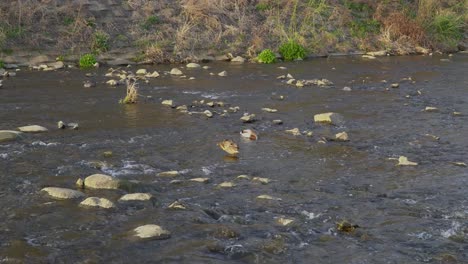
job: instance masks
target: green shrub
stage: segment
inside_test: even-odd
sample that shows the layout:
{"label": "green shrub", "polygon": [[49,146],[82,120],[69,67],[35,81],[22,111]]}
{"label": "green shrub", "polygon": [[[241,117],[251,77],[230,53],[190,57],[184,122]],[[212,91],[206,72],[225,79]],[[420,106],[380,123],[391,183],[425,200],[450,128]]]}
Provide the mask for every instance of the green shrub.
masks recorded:
{"label": "green shrub", "polygon": [[95,57],[95,55],[91,54],[86,54],[82,56],[81,55],[79,62],[79,67],[83,69],[88,69],[93,68],[97,61]]}
{"label": "green shrub", "polygon": [[265,49],[257,56],[257,60],[262,63],[268,63],[266,64],[274,63],[276,60],[276,56],[273,51],[272,51],[269,49]]}
{"label": "green shrub", "polygon": [[454,14],[450,13],[444,14],[439,14],[435,16],[430,28],[435,39],[440,42],[445,42],[450,45],[457,44],[463,37],[463,20],[462,16],[458,16]]}
{"label": "green shrub", "polygon": [[140,25],[142,29],[149,31],[147,30],[149,30],[155,25],[159,23],[160,23],[160,21],[159,17],[155,16],[156,15],[151,15]]}
{"label": "green shrub", "polygon": [[288,61],[298,59],[304,59],[306,56],[306,52],[304,48],[294,40],[289,40],[289,41],[283,44],[279,47],[279,51],[283,58]]}
{"label": "green shrub", "polygon": [[109,35],[104,32],[98,31],[94,33],[93,40],[91,48],[93,52],[93,53],[98,54],[103,52],[107,52],[109,49]]}
{"label": "green shrub", "polygon": [[0,68],[4,68],[4,63],[1,59],[0,62]]}
{"label": "green shrub", "polygon": [[256,10],[260,12],[263,11],[269,10],[271,8],[270,5],[269,5],[266,3],[258,3],[255,7]]}

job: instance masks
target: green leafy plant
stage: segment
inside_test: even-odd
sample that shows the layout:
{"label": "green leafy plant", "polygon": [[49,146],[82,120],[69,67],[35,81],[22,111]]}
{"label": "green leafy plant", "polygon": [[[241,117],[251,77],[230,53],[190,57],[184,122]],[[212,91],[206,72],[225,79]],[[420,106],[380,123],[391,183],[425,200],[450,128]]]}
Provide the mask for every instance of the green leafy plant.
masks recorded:
{"label": "green leafy plant", "polygon": [[295,41],[296,40],[291,39],[289,41],[283,44],[279,47],[279,51],[283,58],[288,61],[298,59],[303,59],[306,57],[306,53],[305,48]]}
{"label": "green leafy plant", "polygon": [[160,23],[160,18],[154,15],[150,15],[152,16],[147,17],[145,21],[140,25],[142,29],[149,31],[147,30],[149,30],[155,25],[159,23]]}
{"label": "green leafy plant", "polygon": [[88,69],[93,68],[97,61],[95,57],[95,55],[91,54],[84,54],[84,55],[80,57],[79,63],[79,67],[83,69]]}
{"label": "green leafy plant", "polygon": [[463,38],[463,27],[464,25],[462,16],[458,16],[454,14],[450,13],[446,13],[444,14],[439,14],[435,16],[430,28],[436,40],[440,42],[445,42],[450,45],[457,44],[457,42]]}
{"label": "green leafy plant", "polygon": [[104,32],[100,31],[96,31],[93,37],[93,40],[91,48],[93,51],[93,53],[98,54],[103,52],[107,52],[109,49],[109,35]]}
{"label": "green leafy plant", "polygon": [[274,53],[274,52],[269,49],[265,49],[257,56],[257,60],[262,63],[266,63],[268,64],[273,63],[276,61],[276,57]]}

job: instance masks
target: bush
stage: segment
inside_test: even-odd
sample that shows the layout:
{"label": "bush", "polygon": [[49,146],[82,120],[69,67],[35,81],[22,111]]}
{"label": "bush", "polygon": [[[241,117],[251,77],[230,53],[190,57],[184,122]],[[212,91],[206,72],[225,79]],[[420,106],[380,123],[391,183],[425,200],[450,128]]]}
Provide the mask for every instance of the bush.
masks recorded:
{"label": "bush", "polygon": [[276,55],[269,49],[265,49],[257,56],[257,60],[262,63],[266,63],[268,64],[276,62]]}
{"label": "bush", "polygon": [[289,40],[289,41],[283,44],[279,47],[279,51],[285,60],[287,60],[304,59],[306,56],[306,52],[304,48],[294,40]]}
{"label": "bush", "polygon": [[463,17],[448,13],[445,14],[439,14],[435,16],[431,24],[432,33],[437,41],[441,42],[445,42],[451,45],[455,44],[463,38]]}
{"label": "bush", "polygon": [[79,62],[79,67],[83,69],[88,69],[93,68],[97,61],[94,55],[92,54],[86,54],[82,56],[81,55]]}
{"label": "bush", "polygon": [[93,53],[98,54],[103,52],[107,52],[109,49],[109,35],[104,32],[101,32],[99,31],[94,34],[91,48],[93,51]]}

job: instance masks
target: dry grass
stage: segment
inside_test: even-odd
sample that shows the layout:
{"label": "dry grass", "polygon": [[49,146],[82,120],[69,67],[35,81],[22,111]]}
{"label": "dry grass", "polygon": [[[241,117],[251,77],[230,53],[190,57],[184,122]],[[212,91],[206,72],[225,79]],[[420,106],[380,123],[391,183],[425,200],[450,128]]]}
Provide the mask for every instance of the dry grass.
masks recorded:
{"label": "dry grass", "polygon": [[125,98],[121,100],[121,103],[126,104],[136,104],[138,100],[138,86],[136,80],[132,79],[128,79],[127,81],[127,85],[126,94]]}

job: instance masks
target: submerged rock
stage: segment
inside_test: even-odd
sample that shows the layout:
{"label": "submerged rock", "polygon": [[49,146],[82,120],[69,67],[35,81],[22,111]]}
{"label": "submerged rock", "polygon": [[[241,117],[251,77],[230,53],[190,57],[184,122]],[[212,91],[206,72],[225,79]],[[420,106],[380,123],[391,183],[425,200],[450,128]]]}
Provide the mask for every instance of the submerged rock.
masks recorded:
{"label": "submerged rock", "polygon": [[281,217],[282,218],[279,218],[275,221],[279,224],[283,226],[286,226],[294,222],[294,220],[293,219],[289,219]]}
{"label": "submerged rock", "polygon": [[218,73],[218,76],[224,77],[227,76],[227,72],[225,71],[221,71],[223,72]]}
{"label": "submerged rock", "polygon": [[250,123],[255,121],[256,120],[255,117],[256,117],[255,114],[250,114],[246,113],[239,119],[245,123]]}
{"label": "submerged rock", "polygon": [[175,106],[173,100],[163,100],[161,103],[161,104],[166,106],[173,107]]}
{"label": "submerged rock", "polygon": [[194,63],[189,63],[185,66],[188,68],[200,68],[201,67],[200,64]]}
{"label": "submerged rock", "polygon": [[145,69],[138,69],[136,72],[137,75],[146,75],[147,74],[147,70]]}
{"label": "submerged rock", "polygon": [[236,186],[237,185],[232,182],[222,182],[224,183],[220,183],[218,186],[218,187],[223,188],[231,188]]}
{"label": "submerged rock", "polygon": [[122,196],[119,200],[120,202],[124,201],[146,201],[151,200],[153,196],[151,194],[147,193],[129,193],[131,194],[126,194]]}
{"label": "submerged rock", "polygon": [[81,202],[80,205],[80,206],[89,207],[98,207],[107,209],[114,208],[115,206],[115,204],[109,200],[105,198],[93,197],[89,197]]}
{"label": "submerged rock", "polygon": [[419,164],[415,162],[413,162],[408,160],[408,158],[404,156],[400,156],[398,160],[398,162],[397,166],[415,166]]}
{"label": "submerged rock", "polygon": [[170,74],[173,75],[179,76],[184,74],[183,73],[183,72],[177,68],[173,68],[172,70],[171,68]]}
{"label": "submerged rock", "polygon": [[293,128],[295,129],[285,130],[286,133],[291,134],[295,136],[297,136],[301,135],[301,133],[299,129],[297,128]]}
{"label": "submerged rock", "polygon": [[161,172],[157,174],[157,176],[164,177],[174,177],[179,175],[179,172],[177,171],[164,171],[166,172]]}
{"label": "submerged rock", "polygon": [[160,76],[160,74],[156,71],[154,71],[154,72],[146,74],[145,77],[150,78],[156,78]]}
{"label": "submerged rock", "polygon": [[79,191],[66,188],[54,187],[47,187],[40,190],[48,193],[48,195],[54,198],[61,199],[75,199],[80,198],[85,196],[85,194]]}
{"label": "submerged rock", "polygon": [[163,229],[160,225],[149,224],[147,225],[140,226],[134,229],[135,235],[136,237],[144,239],[166,239],[170,238],[171,234],[168,230]]}
{"label": "submerged rock", "polygon": [[34,133],[44,132],[48,131],[48,129],[44,127],[37,125],[30,125],[26,126],[18,127],[18,128],[21,132]]}
{"label": "submerged rock", "polygon": [[210,182],[210,178],[191,178],[193,179],[189,179],[189,181],[201,183],[206,183]]}
{"label": "submerged rock", "polygon": [[4,142],[8,141],[13,140],[19,137],[22,133],[17,131],[5,130],[0,130],[0,142]]}
{"label": "submerged rock", "polygon": [[335,140],[338,141],[349,141],[349,138],[347,133],[345,132],[339,132],[341,133],[337,133],[335,136]]}
{"label": "submerged rock", "polygon": [[85,188],[102,189],[118,189],[120,185],[120,181],[110,176],[102,174],[94,174],[85,178],[84,183]]}
{"label": "submerged rock", "polygon": [[344,121],[344,119],[342,115],[336,113],[330,112],[326,113],[323,113],[314,115],[314,120],[315,122],[332,124],[333,125],[339,125],[343,123]]}
{"label": "submerged rock", "polygon": [[177,201],[176,201],[172,203],[168,206],[169,209],[173,209],[184,210],[186,209],[186,206],[181,203]]}

